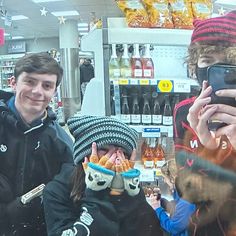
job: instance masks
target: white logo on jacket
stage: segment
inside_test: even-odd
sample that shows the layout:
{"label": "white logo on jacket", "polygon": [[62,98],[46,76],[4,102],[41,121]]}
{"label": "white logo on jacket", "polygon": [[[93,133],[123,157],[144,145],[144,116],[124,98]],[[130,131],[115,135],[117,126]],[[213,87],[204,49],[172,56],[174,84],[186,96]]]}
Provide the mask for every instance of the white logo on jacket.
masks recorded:
{"label": "white logo on jacket", "polygon": [[2,152],[6,152],[7,150],[7,146],[3,144],[1,144],[0,147],[0,151]]}
{"label": "white logo on jacket", "polygon": [[87,233],[87,236],[91,235],[90,234],[90,231],[88,227],[86,226],[90,226],[92,223],[94,219],[92,217],[88,212],[87,208],[86,207],[82,207],[83,212],[82,212],[80,217],[80,221],[75,222],[74,225],[73,229],[68,229],[63,231],[61,235],[62,236],[77,236],[78,231],[76,227],[77,225],[81,225],[82,226],[86,229]]}

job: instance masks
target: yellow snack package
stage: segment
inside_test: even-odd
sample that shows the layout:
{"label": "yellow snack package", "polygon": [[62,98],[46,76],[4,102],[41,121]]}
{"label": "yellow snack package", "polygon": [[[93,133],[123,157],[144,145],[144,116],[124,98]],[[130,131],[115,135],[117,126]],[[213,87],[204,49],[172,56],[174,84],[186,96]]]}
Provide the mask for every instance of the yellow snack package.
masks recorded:
{"label": "yellow snack package", "polygon": [[149,18],[147,12],[142,3],[141,0],[118,0],[116,1],[119,8],[124,12],[128,26],[131,27],[150,27]]}
{"label": "yellow snack package", "polygon": [[191,29],[193,28],[193,15],[192,11],[191,2],[188,0],[169,0],[171,12],[172,17],[174,25],[174,28]]}
{"label": "yellow snack package", "polygon": [[192,10],[194,19],[206,19],[211,17],[213,10],[213,4],[211,0],[192,0]]}
{"label": "yellow snack package", "polygon": [[150,26],[150,27],[167,28],[174,28],[173,21],[172,23],[172,18],[170,13],[168,0],[143,0],[143,2],[147,10],[149,18]]}

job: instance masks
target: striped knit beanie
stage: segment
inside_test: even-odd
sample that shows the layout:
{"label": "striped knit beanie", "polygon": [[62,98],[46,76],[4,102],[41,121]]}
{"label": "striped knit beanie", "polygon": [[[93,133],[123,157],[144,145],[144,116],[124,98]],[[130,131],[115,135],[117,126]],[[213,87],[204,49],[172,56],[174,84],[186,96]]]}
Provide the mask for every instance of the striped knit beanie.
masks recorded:
{"label": "striped knit beanie", "polygon": [[197,43],[209,45],[218,45],[225,44],[227,45],[236,44],[236,10],[234,10],[220,17],[211,18],[203,20],[198,20],[198,19],[193,22],[194,28],[191,39],[191,43]]}
{"label": "striped knit beanie", "polygon": [[93,142],[96,142],[98,149],[105,147],[108,145],[114,145],[123,148],[127,155],[130,156],[134,148],[136,148],[136,144],[138,137],[138,133],[127,125],[120,121],[116,119],[108,117],[94,116],[74,116],[67,121],[68,126],[71,133],[75,139],[74,146],[74,160],[75,164],[76,164],[83,160],[85,157],[90,155],[92,150],[91,147]]}

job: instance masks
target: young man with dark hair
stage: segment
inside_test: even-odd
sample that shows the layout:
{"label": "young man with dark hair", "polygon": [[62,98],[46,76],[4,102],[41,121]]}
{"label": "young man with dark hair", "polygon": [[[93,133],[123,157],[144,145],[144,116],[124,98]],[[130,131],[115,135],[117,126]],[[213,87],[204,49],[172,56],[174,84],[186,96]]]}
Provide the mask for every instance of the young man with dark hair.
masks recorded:
{"label": "young man with dark hair", "polygon": [[60,170],[63,163],[73,162],[72,155],[72,148],[73,142],[69,136],[59,125],[56,121],[56,117],[48,105],[55,94],[57,86],[60,84],[63,74],[63,70],[57,62],[47,53],[34,53],[26,55],[18,60],[15,66],[14,77],[11,78],[11,82],[14,93],[1,92],[0,103],[0,235],[9,236],[14,235],[25,236],[29,235],[40,236],[46,236],[43,212],[42,199],[38,196],[27,204],[23,204],[21,196],[33,189],[41,184],[45,184],[51,180]]}

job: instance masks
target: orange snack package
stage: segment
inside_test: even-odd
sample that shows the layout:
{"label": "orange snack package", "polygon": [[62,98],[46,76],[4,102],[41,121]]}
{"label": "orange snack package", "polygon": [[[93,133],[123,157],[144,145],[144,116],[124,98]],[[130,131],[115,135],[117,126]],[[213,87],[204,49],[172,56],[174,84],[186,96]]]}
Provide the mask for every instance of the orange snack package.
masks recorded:
{"label": "orange snack package", "polygon": [[172,18],[170,13],[168,0],[143,0],[143,2],[147,10],[149,18],[150,26],[150,27],[167,28],[174,28],[173,21],[172,23]]}
{"label": "orange snack package", "polygon": [[149,19],[148,15],[141,1],[142,0],[118,0],[116,1],[119,8],[124,12],[128,26],[131,27],[144,27],[142,28],[148,27],[150,26]]}
{"label": "orange snack package", "polygon": [[206,19],[211,17],[213,10],[213,4],[211,0],[192,0],[192,10],[194,19],[198,18],[199,19]]}
{"label": "orange snack package", "polygon": [[171,8],[171,13],[174,25],[174,28],[191,29],[193,28],[193,15],[192,11],[191,2],[188,0],[169,0],[169,1]]}

